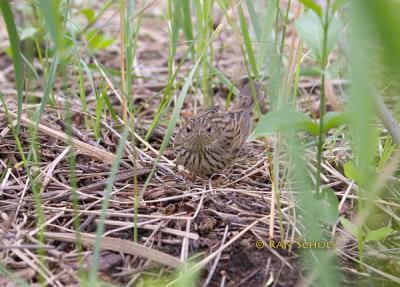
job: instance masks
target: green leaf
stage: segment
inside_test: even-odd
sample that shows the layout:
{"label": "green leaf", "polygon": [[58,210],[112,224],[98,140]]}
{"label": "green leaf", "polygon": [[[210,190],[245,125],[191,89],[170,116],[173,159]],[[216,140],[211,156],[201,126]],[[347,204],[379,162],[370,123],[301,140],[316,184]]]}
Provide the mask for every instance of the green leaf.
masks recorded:
{"label": "green leaf", "polygon": [[333,13],[334,13],[341,7],[349,2],[349,0],[336,0],[334,4],[333,5]]}
{"label": "green leaf", "polygon": [[[312,11],[309,11],[297,20],[295,25],[298,32],[306,44],[311,50],[316,57],[320,62],[322,61],[323,49],[323,44],[324,32],[321,19],[317,14]],[[328,28],[327,55],[331,52],[338,40],[342,26],[340,20],[333,16]]]}
{"label": "green leaf", "polygon": [[393,232],[393,231],[394,230],[389,227],[383,227],[376,230],[370,231],[368,232],[365,238],[365,241],[378,241],[382,240],[387,237],[387,236]]}
{"label": "green leaf", "polygon": [[95,13],[93,9],[86,8],[88,9],[80,9],[80,12],[85,16],[89,23],[90,23],[91,21],[92,23],[95,18]]}
{"label": "green leaf", "polygon": [[357,238],[359,238],[362,233],[361,229],[359,228],[354,224],[347,219],[343,217],[340,217],[339,220],[343,226],[346,231],[352,235]]}
{"label": "green leaf", "polygon": [[96,30],[93,30],[87,33],[87,37],[89,42],[89,47],[92,49],[104,49],[111,45],[113,43],[113,39],[109,37],[105,34],[101,32]]}
{"label": "green leaf", "polygon": [[358,181],[360,175],[359,172],[352,161],[347,161],[344,165],[344,174],[348,179]]}
{"label": "green leaf", "polygon": [[323,132],[326,133],[333,128],[338,127],[340,126],[348,123],[350,119],[350,114],[347,112],[328,112],[324,115],[323,122]]}
{"label": "green leaf", "polygon": [[[327,47],[328,45],[327,55],[331,54],[330,53],[333,49],[338,41],[339,37],[341,33],[342,28],[342,24],[340,20],[337,17],[333,16],[330,23],[329,22],[328,32],[328,36]],[[321,48],[322,46],[322,41],[321,43]]]}
{"label": "green leaf", "polygon": [[329,188],[323,191],[322,196],[323,197],[319,198],[317,203],[319,207],[318,214],[321,220],[325,221],[329,224],[334,224],[337,220],[339,218],[339,214],[338,207],[339,203],[338,198],[335,193],[333,189]]}
{"label": "green leaf", "polygon": [[300,112],[293,110],[289,108],[285,108],[273,111],[263,116],[257,125],[253,137],[254,138],[261,136],[265,136],[276,132],[283,131],[287,131],[304,130],[308,132],[313,135],[317,135],[319,129],[317,124],[311,119],[306,115]]}
{"label": "green leaf", "polygon": [[320,77],[322,70],[318,67],[302,67],[300,71],[300,76],[307,77]]}
{"label": "green leaf", "polygon": [[309,8],[314,11],[317,15],[321,17],[322,15],[322,8],[316,3],[312,0],[298,0],[303,3],[303,5]]}

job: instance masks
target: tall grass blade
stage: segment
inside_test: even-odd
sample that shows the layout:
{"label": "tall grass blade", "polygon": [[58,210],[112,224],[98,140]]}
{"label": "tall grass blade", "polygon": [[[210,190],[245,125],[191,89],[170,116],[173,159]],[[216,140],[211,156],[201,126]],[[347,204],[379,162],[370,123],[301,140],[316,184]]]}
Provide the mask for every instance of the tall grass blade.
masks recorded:
{"label": "tall grass blade", "polygon": [[[186,40],[189,44],[191,44],[194,40],[193,28],[192,21],[192,17],[190,0],[182,0],[181,3],[182,15],[183,17],[182,26]],[[195,57],[195,52],[194,45],[190,45],[192,56],[192,60],[194,61]]]}
{"label": "tall grass blade", "polygon": [[18,110],[17,112],[18,116],[17,123],[17,129],[18,135],[20,130],[20,123],[22,111],[23,91],[23,69],[21,57],[20,39],[19,38],[15,23],[10,6],[9,1],[7,0],[0,0],[0,7],[6,26],[12,54],[14,71],[17,93],[17,106]]}
{"label": "tall grass blade", "polygon": [[261,32],[260,45],[258,50],[256,59],[260,70],[264,71],[270,75],[274,72],[270,69],[272,62],[271,58],[273,54],[276,54],[276,50],[274,50],[272,43],[272,35],[274,19],[275,12],[277,8],[276,5],[276,1],[269,1],[266,7],[262,18],[265,19],[264,20],[261,26],[262,28]]}
{"label": "tall grass blade", "polygon": [[242,31],[243,39],[247,54],[248,60],[250,64],[253,74],[257,81],[259,78],[259,74],[257,66],[256,58],[255,57],[251,39],[249,34],[247,20],[244,15],[241,5],[238,6],[240,24]]}
{"label": "tall grass blade", "polygon": [[37,126],[39,125],[42,114],[52,92],[54,80],[56,76],[56,73],[59,61],[59,55],[60,54],[56,53],[51,64],[43,95],[40,105],[35,115],[35,119],[34,120],[36,125],[35,126],[35,134],[36,132]]}
{"label": "tall grass blade", "polygon": [[61,1],[45,0],[39,0],[39,6],[45,20],[47,28],[56,46],[57,50],[62,50],[64,45],[63,42],[64,38],[63,37],[63,32],[61,24],[61,19],[58,6]]}
{"label": "tall grass blade", "polygon": [[248,9],[250,15],[250,19],[252,23],[253,28],[257,39],[259,42],[261,39],[261,29],[258,17],[256,11],[256,10],[254,7],[254,2],[251,0],[246,0],[247,9]]}
{"label": "tall grass blade", "polygon": [[97,272],[99,267],[100,253],[100,241],[102,236],[104,232],[105,226],[106,213],[108,208],[110,197],[120,164],[126,144],[129,132],[129,127],[130,126],[126,125],[123,132],[115,155],[115,159],[113,163],[109,177],[109,180],[106,186],[101,208],[101,212],[97,228],[96,235],[96,239],[91,262],[91,266],[89,274],[89,279],[88,286],[97,286]]}

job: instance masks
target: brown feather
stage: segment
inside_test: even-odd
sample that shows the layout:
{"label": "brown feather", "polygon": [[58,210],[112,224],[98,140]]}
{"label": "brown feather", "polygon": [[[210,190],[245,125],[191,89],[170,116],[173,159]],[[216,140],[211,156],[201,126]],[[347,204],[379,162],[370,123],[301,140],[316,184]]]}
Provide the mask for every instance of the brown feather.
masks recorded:
{"label": "brown feather", "polygon": [[[209,109],[192,118],[182,126],[175,137],[174,146],[174,150],[177,165],[183,165],[194,174],[201,175],[210,175],[222,171],[231,164],[236,159],[237,155],[250,133],[252,124],[251,111],[254,106],[254,103],[250,85],[246,85],[242,90],[238,98],[233,101],[230,111],[226,111],[224,107],[220,106],[216,106]],[[257,92],[256,98],[261,99],[264,97],[260,85],[254,85],[254,91]]]}

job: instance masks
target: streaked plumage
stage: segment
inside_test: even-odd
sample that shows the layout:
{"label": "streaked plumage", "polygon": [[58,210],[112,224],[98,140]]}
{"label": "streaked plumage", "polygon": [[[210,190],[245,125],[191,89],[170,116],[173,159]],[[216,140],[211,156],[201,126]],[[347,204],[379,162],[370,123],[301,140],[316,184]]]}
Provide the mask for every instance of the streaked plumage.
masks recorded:
{"label": "streaked plumage", "polygon": [[[234,100],[229,111],[221,106],[215,106],[192,118],[182,126],[178,132],[174,142],[174,151],[177,165],[183,165],[194,174],[206,176],[222,171],[232,163],[236,159],[237,155],[251,131],[252,125],[252,120],[251,113],[254,103],[250,83],[242,88],[239,97]],[[263,98],[262,88],[259,85],[253,84],[254,90],[259,100]]]}

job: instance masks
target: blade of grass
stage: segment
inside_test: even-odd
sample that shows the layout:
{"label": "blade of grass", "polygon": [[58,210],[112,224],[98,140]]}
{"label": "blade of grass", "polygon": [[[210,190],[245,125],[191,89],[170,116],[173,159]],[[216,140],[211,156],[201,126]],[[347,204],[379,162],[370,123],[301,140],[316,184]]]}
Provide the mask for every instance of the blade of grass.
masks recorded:
{"label": "blade of grass", "polygon": [[[128,45],[126,49],[126,91],[125,89],[128,105],[129,111],[134,111],[133,101],[132,86],[132,74],[134,61],[134,57],[139,37],[139,33],[141,25],[142,18],[142,14],[139,14],[136,19],[133,25],[129,25],[129,20],[126,28],[127,34],[127,41]],[[127,13],[127,20],[132,19],[135,6],[135,0],[130,0]],[[141,2],[140,12],[144,9],[145,0],[143,0]]]}
{"label": "blade of grass", "polygon": [[60,54],[56,53],[51,64],[49,72],[44,91],[42,99],[39,107],[35,115],[35,120],[34,118],[35,123],[35,127],[34,132],[36,133],[38,125],[39,125],[42,114],[46,105],[48,101],[53,88],[53,85],[56,74],[57,68],[59,61],[59,55]]}
{"label": "blade of grass", "polygon": [[[125,51],[126,53],[125,45],[130,45],[127,42],[127,35],[129,27],[129,24],[126,19],[125,14],[125,0],[120,0],[120,7],[119,11],[120,17],[120,34],[119,32],[120,38],[120,51],[119,55],[120,59],[120,73],[121,83],[123,94],[121,105],[121,118],[126,125],[128,119],[127,110],[127,86],[126,81],[125,58]],[[129,86],[131,85],[131,82],[128,82]],[[131,71],[128,72],[131,73]]]}
{"label": "blade of grass", "polygon": [[247,9],[248,9],[253,28],[258,41],[262,40],[261,39],[261,30],[258,17],[255,9],[253,4],[254,4],[252,0],[246,0]]}
{"label": "blade of grass", "polygon": [[96,140],[99,140],[101,135],[100,136],[101,120],[103,115],[103,111],[105,99],[107,96],[106,92],[104,89],[103,92],[101,87],[103,84],[103,80],[101,80],[100,86],[98,94],[99,95],[97,99],[96,100],[95,121],[94,124],[94,132]]}
{"label": "blade of grass", "polygon": [[[191,11],[190,0],[180,0],[183,18],[182,25],[186,40],[188,43],[192,43],[194,40],[192,22],[192,16]],[[192,56],[192,60],[194,63],[195,56],[195,52],[194,45],[190,45],[191,49]]]}
{"label": "blade of grass", "polygon": [[241,26],[244,44],[246,48],[248,59],[249,62],[252,69],[253,74],[256,80],[258,80],[259,76],[256,59],[255,60],[254,52],[248,29],[247,19],[245,18],[241,5],[238,6],[239,16],[240,26]]}
{"label": "blade of grass", "polygon": [[73,132],[72,127],[72,120],[71,107],[69,101],[66,104],[67,117],[66,118],[66,133],[68,137],[67,143],[69,147],[67,158],[68,165],[69,171],[69,182],[71,189],[72,202],[73,216],[73,225],[75,232],[75,238],[76,250],[78,257],[79,273],[81,280],[85,277],[83,265],[84,261],[84,258],[82,253],[83,249],[82,242],[80,237],[81,225],[81,219],[79,211],[79,202],[77,192],[78,182],[76,174],[76,166],[75,153],[73,147],[74,147],[72,137]]}
{"label": "blade of grass", "polygon": [[129,127],[130,126],[126,125],[122,134],[115,156],[112,166],[108,181],[103,198],[98,226],[97,227],[95,244],[92,257],[89,274],[89,279],[88,286],[97,286],[97,273],[99,266],[100,252],[100,248],[101,238],[104,232],[106,215],[112,190],[117,174],[126,144],[127,139],[129,132]]}
{"label": "blade of grass", "polygon": [[[15,128],[13,124],[13,120],[8,110],[4,95],[1,91],[0,94],[0,100],[2,104],[3,109],[7,120],[13,135],[18,151],[24,166],[27,166],[27,162],[23,148],[20,140],[18,136],[18,130],[16,129]],[[18,120],[18,116],[17,114],[17,118]]]}
{"label": "blade of grass", "polygon": [[[83,59],[80,59],[80,63],[79,68],[80,70],[82,67],[85,72],[86,76],[89,81],[91,89],[96,99],[96,103],[97,101],[98,95],[96,87],[94,83],[92,71],[84,61]],[[85,102],[85,105],[83,106],[87,107],[86,96],[86,94],[84,90],[84,86],[83,82],[84,80],[83,75],[80,75],[80,81],[82,81],[82,87],[84,95],[84,99],[80,100]],[[99,131],[93,127],[96,137],[96,139]],[[92,122],[91,119],[90,122],[88,122],[89,125]],[[82,94],[81,97],[82,99]]]}
{"label": "blade of grass", "polygon": [[[135,108],[133,105],[132,80],[133,62],[136,49],[136,45],[139,37],[139,31],[141,24],[142,14],[140,14],[134,22],[130,21],[133,15],[133,12],[135,8],[135,0],[128,1],[128,10],[124,19],[126,32],[124,36],[124,46],[126,46],[126,72],[126,82],[124,88],[124,95],[127,101],[129,111],[132,111],[129,121],[130,132],[132,135],[132,146],[136,147],[135,126],[134,124],[135,120]],[[135,147],[132,151],[133,177],[134,181],[134,220],[133,237],[134,243],[138,241],[138,188],[138,187],[136,158],[137,158]],[[144,8],[145,1],[141,0],[141,10],[145,9]]]}
{"label": "blade of grass", "polygon": [[175,66],[175,62],[176,48],[179,35],[180,22],[182,17],[178,4],[176,4],[175,13],[174,15],[173,10],[173,3],[179,3],[174,0],[168,0],[168,27],[169,41],[168,66],[168,73],[169,75],[173,74]]}
{"label": "blade of grass", "polygon": [[[207,86],[206,94],[203,94],[203,97],[206,96],[205,106],[212,106],[214,103],[213,96],[214,98],[210,75],[208,68],[208,63],[214,65],[214,55],[213,42],[208,42],[210,43],[205,42],[208,52],[203,60],[203,89]],[[214,0],[209,0],[208,2],[204,1],[204,7],[205,11],[203,15],[204,15],[204,26],[207,33],[206,39],[207,41],[211,38],[213,29],[214,29],[213,22],[213,12]]]}
{"label": "blade of grass", "polygon": [[19,135],[20,127],[20,123],[22,111],[23,89],[23,70],[21,56],[20,42],[14,19],[11,10],[10,5],[8,0],[0,0],[0,7],[6,26],[10,44],[13,61],[14,72],[17,92],[17,106],[18,110],[17,112],[18,116],[17,121],[17,132]]}
{"label": "blade of grass", "polygon": [[89,129],[91,124],[90,123],[91,119],[88,115],[88,110],[86,94],[85,85],[85,81],[82,69],[82,62],[81,64],[82,58],[76,65],[78,69],[78,73],[79,93],[80,101],[81,103],[84,116],[84,122],[86,130],[88,130]]}
{"label": "blade of grass", "polygon": [[[319,129],[318,141],[317,150],[317,158],[316,181],[316,192],[321,193],[320,187],[321,183],[321,171],[322,157],[324,137],[324,133],[323,129],[324,125],[324,117],[326,110],[325,82],[326,74],[325,72],[322,72],[320,77],[321,81],[321,89],[319,109],[319,118],[320,116]],[[323,30],[322,57],[320,64],[321,71],[325,71],[327,66],[329,53],[328,48],[328,32],[330,21],[330,1],[328,1],[326,8],[323,20],[322,19]]]}
{"label": "blade of grass", "polygon": [[272,75],[273,71],[269,70],[271,67],[272,59],[271,61],[272,54],[277,52],[273,50],[273,46],[271,44],[271,37],[273,28],[274,18],[276,7],[276,1],[269,1],[266,7],[262,18],[265,19],[264,20],[261,26],[262,28],[260,42],[260,46],[257,53],[257,61],[259,69],[267,72]]}
{"label": "blade of grass", "polygon": [[60,17],[58,4],[60,3],[59,1],[45,0],[39,0],[39,6],[45,20],[47,28],[56,46],[59,51],[63,49],[63,33],[61,25],[61,21]]}

